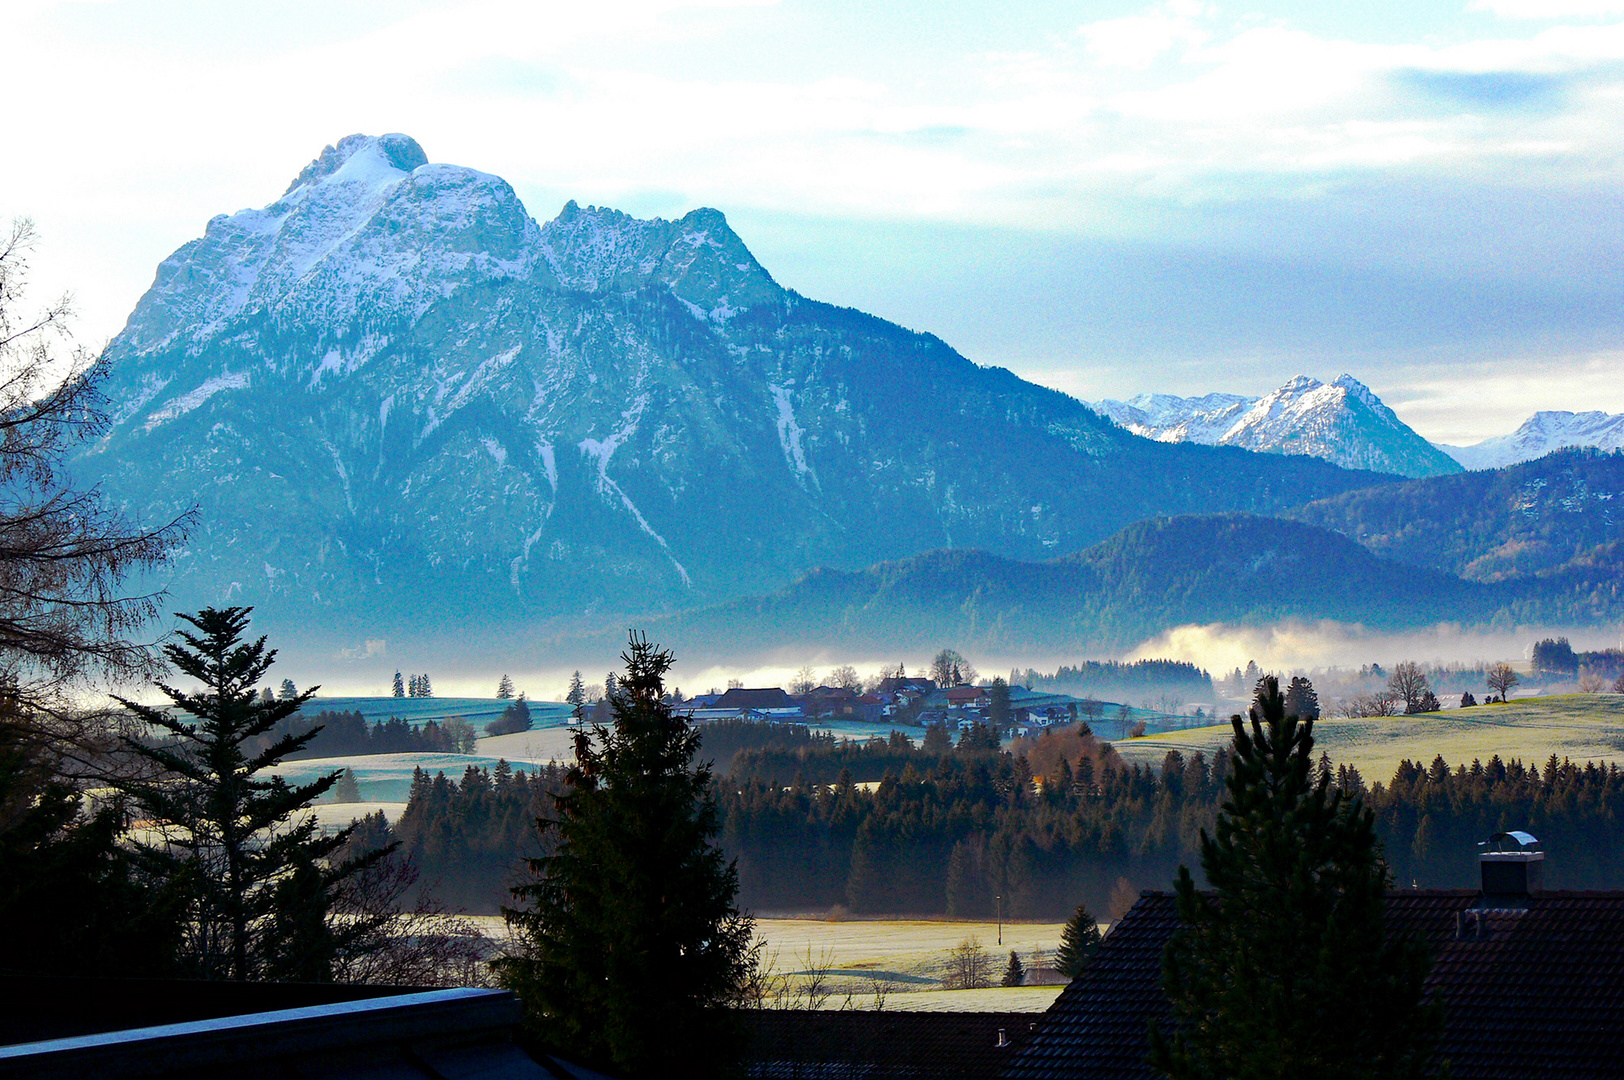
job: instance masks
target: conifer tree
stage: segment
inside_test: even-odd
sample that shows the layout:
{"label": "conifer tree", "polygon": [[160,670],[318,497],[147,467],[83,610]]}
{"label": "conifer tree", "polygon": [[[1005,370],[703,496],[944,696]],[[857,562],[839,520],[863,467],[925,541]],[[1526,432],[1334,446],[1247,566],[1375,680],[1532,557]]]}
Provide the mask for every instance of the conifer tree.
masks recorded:
{"label": "conifer tree", "polygon": [[1084,970],[1094,950],[1100,943],[1101,937],[1096,920],[1084,904],[1080,904],[1062,930],[1060,945],[1055,954],[1055,970],[1069,978],[1074,978]]}
{"label": "conifer tree", "polygon": [[1152,1065],[1173,1078],[1307,1076],[1334,1078],[1419,1077],[1425,1075],[1441,1019],[1436,1007],[1421,1002],[1427,962],[1419,946],[1385,938],[1383,924],[1389,876],[1374,829],[1374,815],[1356,798],[1346,798],[1314,764],[1312,722],[1288,715],[1275,678],[1262,679],[1248,727],[1235,715],[1233,762],[1214,837],[1201,832],[1201,866],[1213,890],[1210,897],[1198,891],[1187,867],[1180,868],[1176,889],[1180,925],[1164,956],[1163,986],[1173,1007],[1174,1031],[1151,1030]]}
{"label": "conifer tree", "polygon": [[429,675],[424,673],[420,676],[419,683],[420,696],[426,698],[431,698],[434,696]]}
{"label": "conifer tree", "polygon": [[633,632],[623,658],[627,670],[610,702],[614,724],[575,732],[575,759],[551,817],[538,820],[546,855],[528,861],[530,879],[513,889],[518,906],[503,910],[513,934],[511,953],[497,964],[501,978],[524,1000],[530,1018],[551,1037],[630,1076],[711,1075],[736,1041],[728,1035],[728,1006],[740,1002],[754,965],[751,920],[736,908],[737,872],[715,845],[719,824],[708,765],[694,765],[699,733],[662,700],[672,656]]}
{"label": "conifer tree", "polygon": [[404,686],[401,672],[397,670],[394,674],[392,692],[393,696],[397,698],[402,698],[406,696],[406,692]]}
{"label": "conifer tree", "polygon": [[1303,720],[1317,720],[1320,716],[1320,704],[1317,694],[1310,680],[1302,676],[1293,676],[1285,692],[1285,706],[1287,714]]}
{"label": "conifer tree", "polygon": [[564,701],[572,706],[572,722],[578,725],[584,722],[584,709],[586,701],[586,694],[580,670],[576,670],[572,674],[568,690]]}
{"label": "conifer tree", "polygon": [[1009,955],[1009,960],[1001,982],[1002,987],[1017,987],[1023,985],[1025,976],[1025,969],[1020,960],[1016,951],[1012,949]]}
{"label": "conifer tree", "polygon": [[[192,888],[184,954],[191,974],[202,978],[242,980],[295,973],[301,979],[321,978],[320,962],[304,955],[288,967],[285,940],[295,924],[308,929],[311,918],[325,918],[335,885],[383,853],[333,865],[327,859],[348,840],[348,829],[323,837],[312,814],[294,819],[337,782],[337,771],[295,787],[264,772],[305,746],[321,729],[274,737],[315,691],[268,703],[256,694],[255,685],[275,660],[264,639],[243,642],[251,608],[237,607],[179,616],[197,631],[178,630],[179,643],[164,646],[164,655],[177,671],[203,685],[200,693],[185,692],[159,682],[172,707],[160,708],[117,699],[166,741],[125,739],[126,749],[156,767],[157,776],[125,784],[142,817],[154,822],[162,839],[135,842],[142,861],[164,881],[187,880]],[[338,948],[338,940],[325,932],[321,949]],[[271,735],[263,750],[250,748]],[[299,912],[287,907],[297,897]]]}
{"label": "conifer tree", "polygon": [[504,673],[500,678],[496,692],[497,699],[511,699],[514,695],[514,686],[509,676]]}

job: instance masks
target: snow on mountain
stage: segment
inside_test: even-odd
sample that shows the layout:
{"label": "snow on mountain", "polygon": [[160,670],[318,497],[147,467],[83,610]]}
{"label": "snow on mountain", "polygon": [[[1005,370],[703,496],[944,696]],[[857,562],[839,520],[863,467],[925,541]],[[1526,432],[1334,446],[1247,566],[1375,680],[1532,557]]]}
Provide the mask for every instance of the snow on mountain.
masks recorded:
{"label": "snow on mountain", "polygon": [[350,136],[326,148],[269,206],[220,216],[166,260],[109,350],[111,427],[77,464],[142,520],[165,521],[195,505],[198,524],[177,562],[173,604],[254,603],[261,618],[364,622],[394,616],[406,625],[489,626],[687,605],[777,588],[816,565],[860,566],[943,547],[975,547],[1021,559],[1074,551],[1133,521],[1158,514],[1274,510],[1371,482],[1303,459],[1227,454],[1137,440],[1069,397],[970,362],[935,337],[804,298],[778,285],[713,208],[667,222],[569,202],[555,220],[538,225],[502,178],[435,162],[407,135]]}
{"label": "snow on mountain", "polygon": [[1330,384],[1300,374],[1266,397],[1253,398],[1217,393],[1190,398],[1148,393],[1123,401],[1107,400],[1092,404],[1093,409],[1135,434],[1162,442],[1191,442],[1209,445],[1236,446],[1259,452],[1315,456],[1346,467],[1417,477],[1459,472],[1459,466],[1404,424],[1370,389],[1346,373]]}
{"label": "snow on mountain", "polygon": [[1624,450],[1624,415],[1599,412],[1540,411],[1536,413],[1513,433],[1488,439],[1470,446],[1434,445],[1468,470],[1496,469],[1542,457],[1556,450],[1571,447],[1593,447],[1604,450]]}

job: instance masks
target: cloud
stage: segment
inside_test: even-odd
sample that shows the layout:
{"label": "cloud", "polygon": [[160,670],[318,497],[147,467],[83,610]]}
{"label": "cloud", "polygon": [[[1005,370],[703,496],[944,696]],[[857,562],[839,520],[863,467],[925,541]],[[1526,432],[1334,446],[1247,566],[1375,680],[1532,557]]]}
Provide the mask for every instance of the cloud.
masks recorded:
{"label": "cloud", "polygon": [[1474,0],[1467,5],[1467,10],[1489,12],[1504,18],[1553,20],[1569,18],[1601,18],[1624,15],[1624,0]]}
{"label": "cloud", "polygon": [[340,649],[338,655],[344,660],[361,660],[387,656],[387,639],[367,639],[362,647],[354,648],[345,647]]}
{"label": "cloud", "polygon": [[1406,633],[1377,632],[1355,625],[1324,621],[1313,623],[1286,622],[1262,628],[1219,624],[1180,626],[1150,639],[1129,652],[1123,659],[1170,659],[1191,662],[1219,676],[1254,660],[1266,671],[1284,672],[1333,668],[1356,668],[1373,661],[1387,667],[1404,660],[1441,664],[1526,658],[1532,642],[1551,636],[1567,635],[1578,650],[1617,647],[1618,634],[1602,630],[1575,631],[1561,628],[1523,627],[1499,631],[1464,630],[1457,625],[1445,624]]}

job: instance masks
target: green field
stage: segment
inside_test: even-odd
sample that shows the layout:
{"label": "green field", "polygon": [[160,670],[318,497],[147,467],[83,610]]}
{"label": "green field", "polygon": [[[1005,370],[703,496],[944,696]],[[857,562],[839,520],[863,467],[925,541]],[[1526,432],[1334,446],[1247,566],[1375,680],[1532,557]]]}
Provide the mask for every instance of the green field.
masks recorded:
{"label": "green field", "polygon": [[[825,1008],[875,1008],[912,1011],[1043,1011],[1058,995],[1061,985],[950,991],[940,988],[950,950],[967,938],[977,939],[987,952],[994,982],[1001,976],[1011,950],[1017,951],[1027,966],[1050,963],[1064,923],[1003,922],[1001,946],[998,942],[999,925],[992,922],[941,920],[758,918],[756,924],[757,937],[764,942],[764,961],[798,985],[809,967],[827,968],[830,993]],[[883,988],[882,1000],[875,1001],[876,983]]]}
{"label": "green field", "polygon": [[[1542,763],[1552,754],[1577,761],[1624,761],[1624,694],[1574,694],[1513,700],[1508,704],[1483,705],[1414,716],[1351,719],[1327,718],[1315,722],[1316,745],[1336,762],[1355,765],[1368,782],[1389,780],[1403,759],[1428,763],[1439,754],[1452,766],[1499,754],[1504,761],[1519,758],[1526,763]],[[1227,724],[1124,740],[1113,744],[1127,761],[1158,765],[1169,750],[1213,752],[1229,743],[1232,732]]]}

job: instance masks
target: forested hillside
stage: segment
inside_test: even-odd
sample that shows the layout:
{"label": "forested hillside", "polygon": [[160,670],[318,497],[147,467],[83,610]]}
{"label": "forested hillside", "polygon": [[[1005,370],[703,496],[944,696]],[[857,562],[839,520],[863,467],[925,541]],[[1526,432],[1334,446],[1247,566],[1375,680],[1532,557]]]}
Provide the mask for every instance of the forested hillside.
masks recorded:
{"label": "forested hillside", "polygon": [[1356,491],[1317,501],[1288,513],[1294,519],[1342,533],[1387,558],[1484,582],[1565,571],[1580,573],[1598,560],[1618,563],[1615,545],[1624,540],[1624,452],[1569,448],[1499,470],[1472,472],[1388,485],[1380,491]]}
{"label": "forested hillside", "polygon": [[[759,911],[809,911],[841,906],[856,912],[992,916],[999,896],[1007,917],[1060,918],[1083,901],[1101,915],[1118,911],[1144,888],[1166,888],[1179,864],[1196,866],[1199,829],[1212,826],[1228,767],[1227,750],[1212,757],[1170,752],[1158,767],[1125,764],[1108,745],[1076,728],[1000,751],[981,746],[928,751],[896,736],[865,746],[822,743],[739,754],[734,773],[717,780],[726,849],[739,860],[742,902]],[[1475,888],[1477,841],[1505,828],[1527,828],[1540,837],[1549,853],[1547,885],[1554,888],[1600,888],[1624,876],[1624,854],[1614,840],[1614,823],[1624,812],[1624,775],[1617,766],[1549,760],[1541,766],[1496,758],[1487,762],[1403,764],[1392,778],[1367,786],[1367,778],[1322,758],[1335,783],[1369,800],[1396,883]],[[458,779],[421,774],[395,832],[430,882],[456,903],[484,912],[500,906],[518,858],[537,850],[533,823],[564,779],[556,766],[526,772],[503,765],[489,771],[471,767]],[[881,780],[861,787],[854,775],[872,766]]]}

